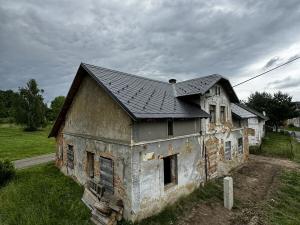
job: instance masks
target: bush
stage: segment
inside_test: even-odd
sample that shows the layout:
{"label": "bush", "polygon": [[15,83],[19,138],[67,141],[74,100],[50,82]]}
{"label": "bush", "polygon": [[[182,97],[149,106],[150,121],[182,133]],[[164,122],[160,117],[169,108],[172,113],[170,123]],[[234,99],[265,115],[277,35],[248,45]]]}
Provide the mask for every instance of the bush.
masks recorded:
{"label": "bush", "polygon": [[15,176],[16,172],[14,166],[12,162],[8,160],[1,160],[0,163],[0,186],[2,186],[12,179]]}

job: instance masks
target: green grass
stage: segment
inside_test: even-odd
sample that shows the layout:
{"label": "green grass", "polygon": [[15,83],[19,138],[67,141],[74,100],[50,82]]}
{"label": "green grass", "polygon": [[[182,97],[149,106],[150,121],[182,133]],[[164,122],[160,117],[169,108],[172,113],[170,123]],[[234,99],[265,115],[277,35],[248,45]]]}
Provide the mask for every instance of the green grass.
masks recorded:
{"label": "green grass", "polygon": [[[261,149],[257,148],[252,148],[251,147],[250,152],[254,154],[261,154],[266,156],[277,157],[287,158],[293,160],[297,162],[300,162],[300,143],[298,142],[293,138],[287,135],[281,134],[283,133],[268,132],[263,140],[261,147]],[[292,146],[292,151],[291,148],[291,144]]]}
{"label": "green grass", "polygon": [[0,159],[4,159],[15,160],[44,154],[51,153],[55,151],[55,143],[53,138],[49,139],[48,136],[50,130],[50,126],[41,130],[33,132],[28,132],[24,131],[22,127],[11,124],[0,124]]}
{"label": "green grass", "polygon": [[[165,225],[176,224],[179,218],[186,214],[191,212],[192,208],[198,203],[205,202],[210,202],[223,201],[223,194],[222,179],[213,180],[206,183],[204,187],[201,187],[197,189],[190,194],[181,198],[172,205],[169,205],[158,214],[145,219],[135,224],[140,225]],[[126,221],[122,221],[119,225],[128,225],[133,224]]]}
{"label": "green grass", "polygon": [[92,224],[89,222],[90,214],[89,209],[82,203],[81,199],[83,192],[83,188],[76,183],[71,178],[64,176],[53,164],[47,164],[18,171],[15,179],[7,185],[1,188],[0,189],[0,224],[3,225],[53,225],[58,224],[69,225],[75,225]]}
{"label": "green grass", "polygon": [[274,198],[270,202],[267,210],[270,223],[276,225],[293,225],[300,224],[300,172],[292,171],[286,172],[282,174],[280,178],[281,182],[281,186],[275,194]]}

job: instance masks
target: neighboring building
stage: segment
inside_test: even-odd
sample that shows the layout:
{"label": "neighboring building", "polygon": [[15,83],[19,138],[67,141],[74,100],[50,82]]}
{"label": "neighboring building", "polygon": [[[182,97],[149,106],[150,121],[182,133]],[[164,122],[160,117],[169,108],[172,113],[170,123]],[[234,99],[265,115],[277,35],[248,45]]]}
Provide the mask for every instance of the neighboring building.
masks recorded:
{"label": "neighboring building", "polygon": [[[240,103],[229,81],[220,75],[212,75],[176,83],[173,78],[167,83],[86,64],[81,64],[69,91],[66,100],[49,136],[56,137],[57,149],[57,155],[56,164],[63,172],[87,187],[85,193],[84,200],[89,207],[95,208],[93,204],[98,201],[104,190],[104,199],[108,202],[106,206],[118,210],[111,201],[117,202],[119,207],[124,207],[123,217],[129,220],[136,221],[158,212],[167,205],[177,200],[180,196],[190,193],[208,179],[226,174],[233,168],[244,162],[248,157],[248,130],[243,127],[233,125],[231,109],[233,103]],[[94,219],[101,220],[102,216],[94,215]],[[93,197],[90,193],[94,193],[98,198]]]}
{"label": "neighboring building", "polygon": [[[288,119],[287,123],[288,125],[292,125],[296,127],[300,127],[300,115],[299,117],[291,118],[293,119]],[[296,109],[299,113],[300,111],[300,102],[295,102],[296,106]]]}
{"label": "neighboring building", "polygon": [[249,146],[256,146],[261,144],[262,140],[262,139],[265,135],[265,123],[268,119],[268,117],[250,108],[243,104],[232,103],[231,105],[233,117],[234,125],[237,127],[251,128],[248,131],[249,142]]}

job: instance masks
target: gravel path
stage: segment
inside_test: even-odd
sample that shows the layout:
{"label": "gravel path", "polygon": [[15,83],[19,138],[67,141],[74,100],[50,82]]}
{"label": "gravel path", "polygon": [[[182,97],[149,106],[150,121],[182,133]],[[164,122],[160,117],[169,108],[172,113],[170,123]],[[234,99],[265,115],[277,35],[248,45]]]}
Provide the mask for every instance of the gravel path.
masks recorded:
{"label": "gravel path", "polygon": [[55,160],[55,153],[50,153],[52,154],[47,154],[39,156],[28,158],[23,159],[14,161],[13,163],[14,163],[16,169],[22,169],[36,165],[53,161]]}

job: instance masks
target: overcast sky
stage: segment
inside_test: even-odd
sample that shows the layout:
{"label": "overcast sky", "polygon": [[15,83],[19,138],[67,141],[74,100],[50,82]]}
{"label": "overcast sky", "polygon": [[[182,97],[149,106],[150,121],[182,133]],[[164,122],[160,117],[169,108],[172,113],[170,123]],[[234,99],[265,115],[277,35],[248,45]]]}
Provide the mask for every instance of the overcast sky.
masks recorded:
{"label": "overcast sky", "polygon": [[[0,0],[0,89],[17,89],[25,84],[28,79],[35,78],[45,91],[45,98],[49,102],[56,96],[66,94],[79,65],[83,62],[165,81],[173,77],[180,81],[206,75],[217,73],[229,78],[232,84],[237,83],[282,63],[300,54],[300,0],[274,0],[254,1],[250,0],[232,1],[157,1],[132,1],[71,0],[23,0]],[[240,99],[246,99],[253,91],[263,91],[272,92],[280,90],[291,94],[294,100],[300,101],[300,59],[291,64],[245,84],[235,88]]]}

